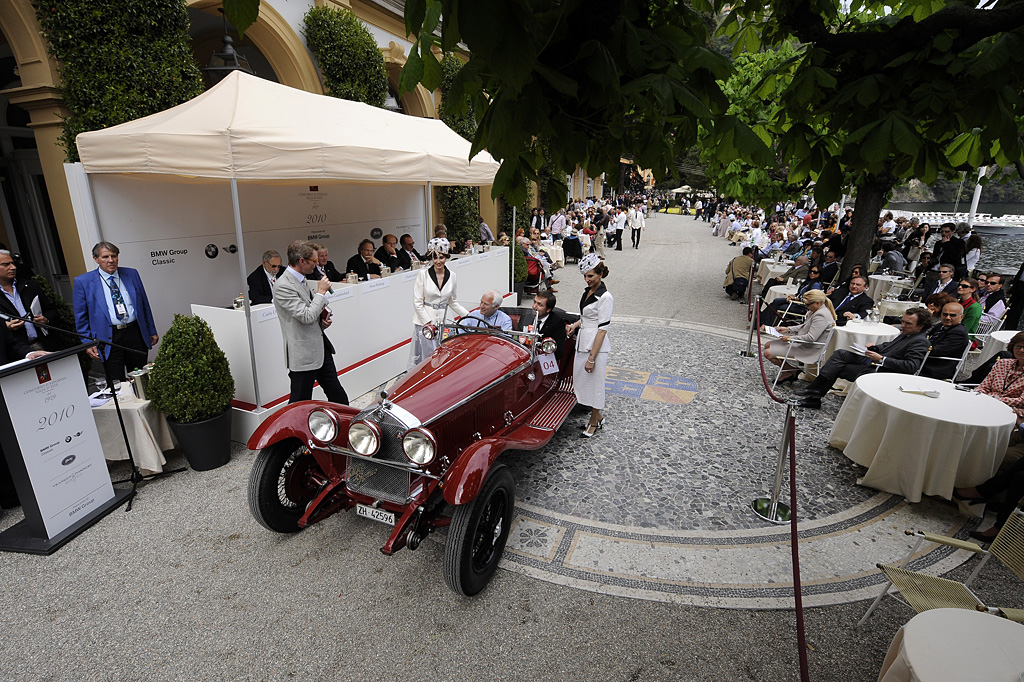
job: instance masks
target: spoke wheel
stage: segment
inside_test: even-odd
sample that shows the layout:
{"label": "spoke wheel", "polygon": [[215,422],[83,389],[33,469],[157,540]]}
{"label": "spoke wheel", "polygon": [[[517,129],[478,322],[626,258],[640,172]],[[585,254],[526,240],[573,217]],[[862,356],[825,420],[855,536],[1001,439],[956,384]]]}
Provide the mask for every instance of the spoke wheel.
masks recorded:
{"label": "spoke wheel", "polygon": [[296,440],[291,439],[276,443],[260,451],[253,465],[249,481],[248,498],[250,510],[256,520],[267,529],[282,533],[289,533],[301,530],[298,523],[307,505],[316,495],[316,488],[309,475],[311,471],[319,469],[315,459],[306,447]]}
{"label": "spoke wheel", "polygon": [[445,547],[444,570],[446,583],[456,593],[466,596],[475,595],[487,585],[499,563],[508,537],[515,503],[515,488],[513,476],[507,467],[499,464],[493,467],[481,491],[474,500],[455,509]]}

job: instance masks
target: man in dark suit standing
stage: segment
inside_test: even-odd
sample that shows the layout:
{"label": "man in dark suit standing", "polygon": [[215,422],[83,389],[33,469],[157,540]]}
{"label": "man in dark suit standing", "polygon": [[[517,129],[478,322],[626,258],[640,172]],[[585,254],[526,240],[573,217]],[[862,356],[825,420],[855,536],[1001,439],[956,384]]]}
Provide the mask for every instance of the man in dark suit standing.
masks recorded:
{"label": "man in dark suit standing", "polygon": [[863,318],[875,303],[865,292],[867,285],[865,278],[856,275],[851,280],[848,288],[839,288],[829,297],[836,312],[838,326],[844,326],[850,319]]}
{"label": "man in dark suit standing", "polygon": [[[555,358],[561,359],[566,340],[565,322],[555,310],[556,298],[551,291],[541,291],[535,295],[532,307],[538,316],[538,329],[542,337],[550,337],[556,342]],[[524,320],[520,322],[524,328],[528,324],[532,324],[532,320]]]}
{"label": "man in dark suit standing", "polygon": [[921,376],[944,380],[953,379],[959,359],[970,342],[966,328],[962,323],[964,312],[963,306],[958,303],[949,303],[942,307],[940,323],[933,326],[927,333],[931,346],[928,359],[921,370]]}
{"label": "man in dark suit standing", "polygon": [[839,377],[852,382],[862,375],[873,371],[912,374],[917,371],[928,350],[930,344],[925,332],[931,324],[931,314],[924,308],[913,308],[906,311],[903,315],[900,335],[893,340],[869,347],[863,355],[847,349],[837,350],[822,367],[814,381],[806,388],[796,393],[803,398],[798,403],[802,407],[816,409],[821,407],[821,399],[833,386]]}
{"label": "man in dark suit standing", "polygon": [[[6,326],[0,325],[0,366],[25,358],[33,359],[45,355],[45,351],[32,350],[28,345],[18,339],[8,330]],[[2,447],[0,442],[0,508],[7,509],[16,507],[20,504]]]}
{"label": "man in dark suit standing", "polygon": [[374,245],[372,241],[368,239],[363,239],[359,245],[359,252],[348,260],[346,267],[346,273],[355,273],[360,281],[380,278],[381,274],[380,265],[380,261],[373,255],[374,251]]}
{"label": "man in dark suit standing", "polygon": [[[148,358],[148,350],[159,341],[149,301],[137,270],[130,268],[118,268],[119,249],[115,244],[103,241],[93,246],[92,255],[99,268],[74,278],[73,305],[78,333],[109,343],[130,347],[130,352],[110,345],[104,348],[105,360],[113,378],[126,379],[126,372],[144,366]],[[97,347],[91,347],[87,352],[95,359],[101,359]]]}
{"label": "man in dark suit standing", "polygon": [[254,270],[247,278],[250,304],[258,304],[271,303],[273,299],[273,288],[280,271],[282,263],[282,258],[276,250],[268,250],[263,255],[261,265]]}
{"label": "man in dark suit standing", "polygon": [[[17,269],[11,253],[6,250],[0,250],[0,287],[5,295],[0,297],[0,312],[16,317],[31,317],[36,322],[46,324],[55,319],[58,312],[36,283],[26,278],[21,280],[16,279]],[[5,322],[7,328],[17,340],[37,350],[43,350],[42,340],[44,335],[43,328],[18,320],[9,320]],[[32,315],[31,310],[32,303],[38,298],[40,315]]]}
{"label": "man in dark suit standing", "polygon": [[412,261],[420,262],[424,260],[422,256],[414,249],[414,242],[413,237],[407,233],[401,236],[400,241],[401,249],[398,253],[399,264],[404,270],[408,270],[412,268]]}

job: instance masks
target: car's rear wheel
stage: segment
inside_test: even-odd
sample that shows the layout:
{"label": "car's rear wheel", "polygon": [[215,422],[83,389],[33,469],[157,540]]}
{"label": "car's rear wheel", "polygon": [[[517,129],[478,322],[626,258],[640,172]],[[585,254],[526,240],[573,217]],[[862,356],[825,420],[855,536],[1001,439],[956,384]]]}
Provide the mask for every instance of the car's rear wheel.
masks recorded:
{"label": "car's rear wheel", "polygon": [[464,596],[474,596],[487,585],[499,563],[508,537],[515,503],[515,488],[514,479],[508,467],[499,464],[493,467],[480,492],[473,501],[455,508],[445,548],[444,573],[446,582],[453,591]]}
{"label": "car's rear wheel", "polygon": [[308,449],[296,439],[288,439],[264,448],[258,453],[251,472],[248,490],[249,507],[255,519],[267,529],[282,533],[291,533],[301,530],[298,523],[307,505],[316,496],[316,489],[309,475],[310,471],[318,469],[316,461]]}

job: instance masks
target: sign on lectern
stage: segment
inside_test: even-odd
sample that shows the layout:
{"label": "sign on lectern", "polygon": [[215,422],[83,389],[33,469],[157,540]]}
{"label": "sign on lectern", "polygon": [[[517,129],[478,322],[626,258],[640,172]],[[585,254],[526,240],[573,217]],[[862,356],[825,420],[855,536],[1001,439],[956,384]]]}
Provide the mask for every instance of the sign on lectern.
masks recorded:
{"label": "sign on lectern", "polygon": [[24,520],[0,533],[0,550],[44,554],[51,553],[125,501],[131,491],[113,489],[92,413],[78,354],[94,343],[28,360],[0,366],[0,440],[25,516]]}

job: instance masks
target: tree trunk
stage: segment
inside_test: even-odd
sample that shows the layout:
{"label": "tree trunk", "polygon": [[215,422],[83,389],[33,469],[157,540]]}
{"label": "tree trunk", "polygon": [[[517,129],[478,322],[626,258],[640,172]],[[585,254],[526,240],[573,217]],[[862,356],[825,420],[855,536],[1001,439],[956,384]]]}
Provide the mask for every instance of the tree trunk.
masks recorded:
{"label": "tree trunk", "polygon": [[877,221],[886,198],[895,185],[896,178],[887,172],[876,175],[868,175],[856,185],[856,203],[849,236],[846,243],[846,252],[842,265],[840,282],[849,277],[854,265],[861,264],[866,268],[872,256],[872,245],[877,235]]}

